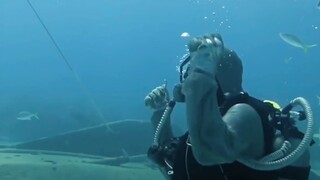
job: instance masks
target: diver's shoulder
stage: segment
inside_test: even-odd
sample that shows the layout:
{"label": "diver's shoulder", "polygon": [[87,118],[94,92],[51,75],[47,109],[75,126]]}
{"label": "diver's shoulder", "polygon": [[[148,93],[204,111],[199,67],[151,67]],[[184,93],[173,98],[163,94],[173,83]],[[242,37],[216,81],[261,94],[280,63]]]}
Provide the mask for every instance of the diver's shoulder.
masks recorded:
{"label": "diver's shoulder", "polygon": [[[234,124],[238,124],[242,126],[241,124],[247,124],[244,126],[248,127],[251,126],[252,128],[256,126],[261,126],[260,121],[256,121],[261,119],[257,111],[250,105],[246,103],[239,103],[234,105],[226,112],[226,113],[224,118],[229,119],[230,123]],[[236,121],[233,119],[237,119]]]}

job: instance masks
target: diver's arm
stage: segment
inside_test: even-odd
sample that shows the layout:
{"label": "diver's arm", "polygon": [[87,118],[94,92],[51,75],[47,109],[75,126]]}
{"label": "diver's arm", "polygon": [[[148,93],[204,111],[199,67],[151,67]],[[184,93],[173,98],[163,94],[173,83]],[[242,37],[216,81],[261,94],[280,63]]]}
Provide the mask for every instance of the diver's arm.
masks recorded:
{"label": "diver's arm", "polygon": [[[188,76],[183,85],[183,92],[186,97],[187,121],[193,153],[198,162],[203,165],[211,165],[223,163],[229,163],[234,161],[239,158],[255,158],[260,155],[263,151],[262,125],[261,124],[260,118],[253,108],[246,104],[239,104],[234,106],[228,111],[224,117],[221,117],[216,96],[218,86],[213,76],[199,72],[194,71]],[[261,140],[261,144],[257,143],[255,148],[251,145]]]}
{"label": "diver's arm", "polygon": [[217,99],[217,93],[218,85],[216,81],[216,76],[217,68],[224,59],[222,59],[225,52],[221,36],[213,34],[214,35],[205,36],[201,38],[195,38],[188,44],[190,55],[190,64],[187,78],[182,85],[182,92],[185,96],[186,103],[187,123],[194,157],[201,165],[211,165],[232,162],[239,158],[256,158],[262,155],[264,146],[261,120],[257,112],[250,106],[246,104],[238,104],[233,106],[225,113],[224,117],[221,117]]}
{"label": "diver's arm", "polygon": [[[169,102],[169,93],[167,89],[167,85],[165,80],[165,83],[160,86],[159,86],[154,89],[146,96],[144,100],[146,106],[150,107],[153,112],[151,118],[151,122],[154,132],[157,128],[163,114],[167,105]],[[159,137],[159,142],[157,142],[161,145],[172,137],[172,130],[170,120],[170,116],[168,120],[167,118],[161,130]]]}

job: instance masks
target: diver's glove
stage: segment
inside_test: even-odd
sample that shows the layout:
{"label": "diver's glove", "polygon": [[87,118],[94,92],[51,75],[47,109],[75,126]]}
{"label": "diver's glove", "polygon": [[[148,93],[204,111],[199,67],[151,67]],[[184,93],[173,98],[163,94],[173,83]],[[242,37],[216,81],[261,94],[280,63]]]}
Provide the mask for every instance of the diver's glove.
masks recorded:
{"label": "diver's glove", "polygon": [[154,89],[146,96],[144,100],[145,104],[145,106],[149,107],[153,110],[155,111],[164,110],[166,107],[169,101],[169,93],[167,89],[167,83],[165,80],[165,83],[160,86],[159,86]]}
{"label": "diver's glove", "polygon": [[206,74],[214,76],[216,72],[217,66],[219,60],[222,56],[224,49],[224,47],[222,39],[220,35],[218,34],[210,34],[202,37],[198,37],[193,39],[188,43],[188,47],[190,55],[190,64],[188,68],[188,74],[189,74],[195,71],[202,72]]}

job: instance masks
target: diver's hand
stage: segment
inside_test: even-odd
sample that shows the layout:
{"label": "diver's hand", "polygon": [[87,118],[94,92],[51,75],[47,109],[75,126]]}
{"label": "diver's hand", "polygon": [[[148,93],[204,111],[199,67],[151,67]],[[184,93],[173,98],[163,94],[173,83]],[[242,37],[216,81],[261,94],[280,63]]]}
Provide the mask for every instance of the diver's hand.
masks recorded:
{"label": "diver's hand", "polygon": [[199,70],[210,75],[215,75],[218,62],[222,55],[224,50],[224,47],[222,39],[220,35],[218,34],[211,34],[209,35],[205,35],[205,36],[192,39],[188,44],[188,48],[190,53],[190,57],[191,57],[189,69],[191,74],[194,71],[199,71]]}
{"label": "diver's hand", "polygon": [[165,82],[163,85],[159,86],[154,89],[145,97],[144,101],[146,106],[151,108],[151,109],[156,111],[165,109],[169,101],[169,93],[167,89],[167,83],[165,80]]}

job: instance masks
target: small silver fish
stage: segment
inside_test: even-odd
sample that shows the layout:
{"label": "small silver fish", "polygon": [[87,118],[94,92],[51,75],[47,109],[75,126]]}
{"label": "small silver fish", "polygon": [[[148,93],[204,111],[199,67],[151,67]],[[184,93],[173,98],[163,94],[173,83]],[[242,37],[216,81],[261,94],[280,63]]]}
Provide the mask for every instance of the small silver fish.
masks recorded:
{"label": "small silver fish", "polygon": [[317,9],[319,9],[320,11],[320,0],[319,0],[317,4]]}
{"label": "small silver fish", "polygon": [[186,38],[190,37],[190,34],[188,32],[184,32],[180,35],[182,38]]}
{"label": "small silver fish", "polygon": [[35,118],[35,119],[39,119],[38,115],[36,114],[38,113],[33,113],[26,111],[21,111],[23,112],[19,112],[17,119],[20,120],[31,120]]}
{"label": "small silver fish", "polygon": [[303,49],[306,54],[308,50],[309,49],[313,47],[317,46],[317,44],[308,45],[303,43],[299,38],[294,35],[286,33],[279,33],[279,35],[283,41],[284,41],[290,45],[294,47],[301,48]]}

